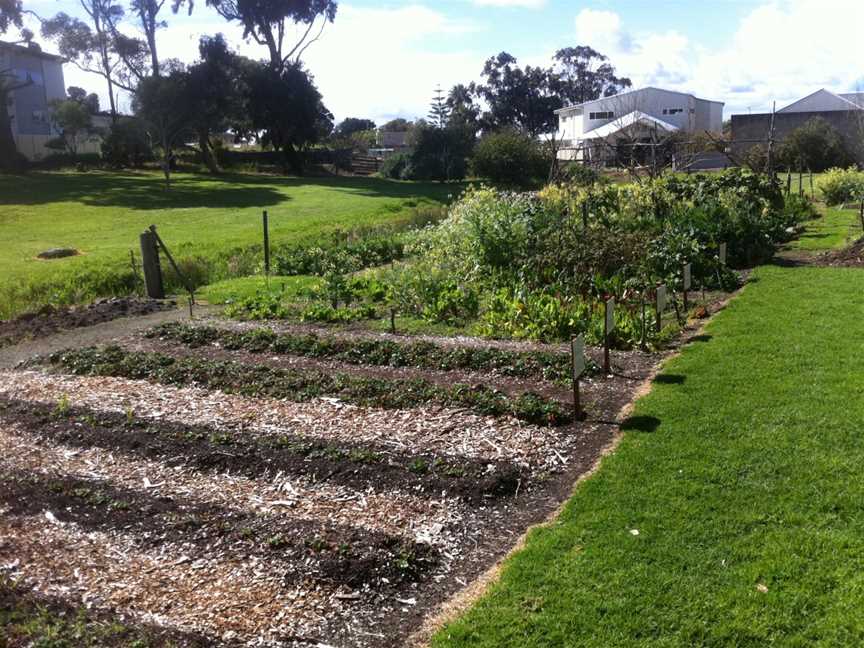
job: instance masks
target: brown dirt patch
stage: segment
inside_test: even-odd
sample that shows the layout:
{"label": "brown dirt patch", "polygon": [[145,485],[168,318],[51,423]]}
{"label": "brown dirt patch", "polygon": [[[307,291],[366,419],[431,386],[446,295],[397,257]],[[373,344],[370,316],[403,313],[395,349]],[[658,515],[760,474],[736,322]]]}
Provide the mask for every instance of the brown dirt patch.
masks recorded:
{"label": "brown dirt patch", "polygon": [[42,338],[64,330],[86,327],[123,317],[139,316],[176,308],[176,303],[130,298],[102,299],[86,306],[70,307],[55,307],[48,305],[37,311],[23,314],[13,319],[0,321],[0,348],[12,345],[22,341]]}

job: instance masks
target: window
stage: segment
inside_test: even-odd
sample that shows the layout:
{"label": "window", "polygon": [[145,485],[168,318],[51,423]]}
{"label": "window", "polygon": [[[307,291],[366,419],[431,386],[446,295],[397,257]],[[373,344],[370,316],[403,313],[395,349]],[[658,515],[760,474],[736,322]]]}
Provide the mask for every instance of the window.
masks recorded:
{"label": "window", "polygon": [[673,115],[685,112],[683,108],[664,108],[663,111],[663,115]]}
{"label": "window", "polygon": [[589,112],[589,119],[591,120],[610,119],[614,118],[614,111],[602,111],[600,112]]}
{"label": "window", "polygon": [[36,110],[32,112],[31,116],[33,123],[42,124],[48,124],[48,116],[45,111],[41,110]]}
{"label": "window", "polygon": [[41,73],[22,69],[16,69],[14,72],[15,76],[19,81],[24,82],[30,81],[33,85],[40,86],[45,85]]}

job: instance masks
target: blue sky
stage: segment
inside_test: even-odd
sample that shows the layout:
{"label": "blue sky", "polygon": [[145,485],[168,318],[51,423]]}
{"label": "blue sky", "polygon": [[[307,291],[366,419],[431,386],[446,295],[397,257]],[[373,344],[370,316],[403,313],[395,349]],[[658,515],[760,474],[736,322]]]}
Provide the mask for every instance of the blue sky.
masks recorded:
{"label": "blue sky", "polygon": [[[485,59],[501,51],[511,52],[522,64],[549,65],[556,48],[586,44],[608,55],[620,74],[632,78],[636,86],[651,85],[689,92],[726,103],[725,114],[768,111],[775,100],[780,107],[822,87],[839,92],[864,89],[864,39],[858,33],[864,21],[864,0],[597,0],[585,2],[558,0],[471,0],[401,1],[342,0],[335,22],[304,56],[329,107],[339,119],[349,116],[368,117],[380,122],[395,116],[412,118],[425,115],[434,87],[477,80]],[[193,61],[199,36],[222,31],[237,50],[249,56],[264,57],[261,47],[242,41],[240,29],[224,22],[199,0],[191,16],[166,14],[169,26],[159,34],[160,55]],[[80,11],[76,0],[25,0],[25,5],[43,15]],[[67,85],[79,85],[104,94],[101,80],[66,65]]]}

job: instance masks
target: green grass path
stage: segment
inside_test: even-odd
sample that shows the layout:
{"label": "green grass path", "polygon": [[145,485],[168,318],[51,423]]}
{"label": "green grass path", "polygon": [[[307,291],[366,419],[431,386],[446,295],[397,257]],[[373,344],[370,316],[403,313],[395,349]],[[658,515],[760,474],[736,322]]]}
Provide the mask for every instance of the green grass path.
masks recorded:
{"label": "green grass path", "polygon": [[532,532],[527,547],[508,562],[501,579],[469,613],[437,633],[434,646],[843,646],[864,645],[864,274],[856,269],[764,267],[755,272],[754,282],[707,326],[708,340],[693,343],[665,367],[663,379],[636,406],[634,421],[616,452],[604,460],[599,472],[581,485],[556,524]]}
{"label": "green grass path", "polygon": [[836,208],[826,208],[824,216],[812,221],[807,224],[807,230],[796,240],[789,245],[790,249],[795,249],[812,252],[819,252],[844,247],[863,235],[857,210],[847,210]]}

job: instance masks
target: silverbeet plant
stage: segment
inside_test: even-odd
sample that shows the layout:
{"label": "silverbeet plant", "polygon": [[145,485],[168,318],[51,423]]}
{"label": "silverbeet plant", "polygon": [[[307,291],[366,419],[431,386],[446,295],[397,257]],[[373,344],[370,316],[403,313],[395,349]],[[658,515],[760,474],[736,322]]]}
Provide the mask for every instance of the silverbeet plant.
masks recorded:
{"label": "silverbeet plant", "polygon": [[344,400],[361,406],[406,409],[429,403],[470,408],[483,415],[497,416],[510,415],[525,421],[542,425],[560,425],[570,421],[571,415],[562,403],[531,392],[524,392],[514,397],[482,385],[457,384],[442,386],[420,379],[389,380],[307,370],[279,369],[261,365],[249,365],[235,362],[202,360],[195,358],[178,358],[156,353],[130,352],[116,346],[107,346],[57,352],[49,356],[48,362],[78,375],[102,375],[149,380],[168,385],[198,385],[253,397],[271,397],[303,402],[322,395],[336,395]]}
{"label": "silverbeet plant", "polygon": [[[149,330],[146,336],[179,342],[191,348],[218,344],[225,349],[255,352],[269,352],[307,357],[333,359],[350,364],[398,367],[413,367],[432,370],[453,370],[494,371],[506,376],[545,379],[563,384],[570,379],[570,354],[553,351],[520,351],[483,347],[449,347],[425,341],[399,342],[381,339],[349,339],[311,334],[278,334],[267,327],[241,332],[207,326],[193,326],[173,322],[159,325]],[[594,367],[593,362],[589,362],[589,369]]]}

